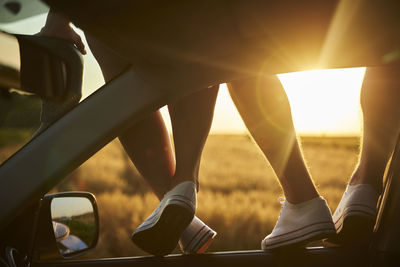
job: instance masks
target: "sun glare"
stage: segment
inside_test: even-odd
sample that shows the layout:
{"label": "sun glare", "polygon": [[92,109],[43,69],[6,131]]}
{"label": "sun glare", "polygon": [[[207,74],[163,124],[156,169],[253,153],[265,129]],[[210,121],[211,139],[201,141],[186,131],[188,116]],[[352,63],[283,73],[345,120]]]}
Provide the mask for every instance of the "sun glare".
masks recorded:
{"label": "sun glare", "polygon": [[[326,135],[333,136],[360,135],[361,129],[361,112],[359,102],[360,91],[365,71],[366,68],[348,68],[344,69],[314,70],[293,73],[279,74],[278,76],[288,96],[290,102],[293,118],[297,133],[304,135]],[[226,84],[222,84],[218,95],[211,132],[221,134],[242,134],[246,132],[246,128],[230,98]],[[163,110],[163,115],[169,125],[169,117],[165,108]]]}
{"label": "sun glare", "polygon": [[350,68],[346,69],[314,70],[294,73],[280,74],[278,76],[287,93],[291,106],[295,127],[299,133],[317,135],[356,135],[360,134],[360,121],[361,115],[359,103],[360,90],[365,72],[365,68]]}

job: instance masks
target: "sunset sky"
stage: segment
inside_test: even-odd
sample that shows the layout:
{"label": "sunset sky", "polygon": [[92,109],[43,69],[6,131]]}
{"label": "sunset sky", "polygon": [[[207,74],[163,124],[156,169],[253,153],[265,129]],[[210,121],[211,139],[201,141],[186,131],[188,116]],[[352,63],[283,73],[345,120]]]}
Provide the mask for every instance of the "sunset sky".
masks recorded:
{"label": "sunset sky", "polygon": [[[359,94],[364,74],[366,68],[354,68],[350,69],[316,70],[278,75],[288,95],[296,128],[300,134],[317,135],[360,135],[360,121]],[[242,133],[246,130],[230,98],[225,85],[221,85],[216,107],[212,129],[213,133]],[[84,96],[88,95],[101,85],[103,81],[99,67],[90,52],[85,58],[84,89]],[[33,34],[38,32],[44,24],[45,15],[40,15],[21,22],[5,25],[1,28],[17,33]],[[1,58],[17,53],[18,49],[12,48],[12,42],[4,42],[0,39]],[[163,113],[167,119],[166,112],[164,108]],[[7,64],[11,63],[8,57]]]}
{"label": "sunset sky", "polygon": [[[360,124],[361,112],[359,104],[359,95],[361,86],[365,71],[365,68],[352,68],[350,69],[316,70],[302,72],[282,74],[278,75],[284,87],[290,101],[295,127],[300,134],[315,135],[360,135]],[[230,98],[225,85],[222,85],[220,91],[217,102],[216,110],[212,130],[216,132],[241,132],[245,131],[245,127]]]}

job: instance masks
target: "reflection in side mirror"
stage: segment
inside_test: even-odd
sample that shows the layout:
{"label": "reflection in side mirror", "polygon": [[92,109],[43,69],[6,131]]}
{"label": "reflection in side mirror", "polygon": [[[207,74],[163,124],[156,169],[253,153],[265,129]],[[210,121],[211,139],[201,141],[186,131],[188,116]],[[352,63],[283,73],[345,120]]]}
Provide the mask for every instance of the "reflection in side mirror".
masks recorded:
{"label": "reflection in side mirror", "polygon": [[71,195],[64,196],[60,195],[60,196],[52,199],[50,206],[52,224],[57,245],[57,247],[61,255],[65,257],[72,256],[83,252],[93,247],[97,243],[98,230],[97,211],[89,198]]}

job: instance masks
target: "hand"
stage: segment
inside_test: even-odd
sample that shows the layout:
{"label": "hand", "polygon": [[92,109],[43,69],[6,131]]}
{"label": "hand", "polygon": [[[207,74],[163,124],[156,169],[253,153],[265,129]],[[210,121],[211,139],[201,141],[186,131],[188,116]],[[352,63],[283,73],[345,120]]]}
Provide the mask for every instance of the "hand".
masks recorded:
{"label": "hand", "polygon": [[61,14],[50,11],[47,17],[46,24],[37,35],[43,36],[52,37],[63,39],[75,45],[80,52],[85,55],[86,53],[85,46],[80,36],[74,31],[70,25],[70,21],[66,17]]}

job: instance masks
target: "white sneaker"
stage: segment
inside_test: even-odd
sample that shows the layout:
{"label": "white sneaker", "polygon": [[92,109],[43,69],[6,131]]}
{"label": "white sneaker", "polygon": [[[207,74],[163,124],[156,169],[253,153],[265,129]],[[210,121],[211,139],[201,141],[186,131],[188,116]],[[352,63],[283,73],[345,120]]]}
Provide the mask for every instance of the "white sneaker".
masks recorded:
{"label": "white sneaker", "polygon": [[189,182],[182,182],[166,193],[156,209],[133,233],[131,239],[136,245],[145,251],[154,255],[165,255],[171,252],[176,246],[181,235],[193,219],[196,207],[196,186],[193,182],[187,181]]}
{"label": "white sneaker", "polygon": [[306,244],[312,241],[328,237],[329,236],[335,234],[335,230],[330,211],[325,200],[321,197],[316,197],[316,198],[297,204],[291,204],[285,200],[282,206],[281,212],[277,222],[272,232],[262,240],[261,245],[262,249],[266,251],[267,250],[290,246],[291,247],[298,247]]}
{"label": "white sneaker", "polygon": [[347,243],[368,235],[372,233],[377,214],[377,203],[379,195],[375,189],[370,184],[360,184],[356,185],[348,185],[336,210],[333,215],[333,219],[338,236],[332,240],[328,240],[328,242],[337,243]]}
{"label": "white sneaker", "polygon": [[213,241],[217,233],[208,226],[198,218],[195,216],[192,221],[189,225],[185,230],[181,236],[179,243],[181,249],[184,254],[199,254],[204,253]]}

